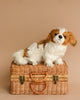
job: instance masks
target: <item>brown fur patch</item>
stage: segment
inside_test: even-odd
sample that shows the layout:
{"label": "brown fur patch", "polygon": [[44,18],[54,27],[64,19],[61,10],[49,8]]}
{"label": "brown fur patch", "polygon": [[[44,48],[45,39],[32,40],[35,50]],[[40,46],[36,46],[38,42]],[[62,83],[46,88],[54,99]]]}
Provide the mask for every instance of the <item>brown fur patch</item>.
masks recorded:
{"label": "brown fur patch", "polygon": [[64,43],[61,45],[67,45],[67,42],[68,44],[70,37],[69,39],[69,35],[66,31],[65,33],[64,31],[63,36],[66,36]]}
{"label": "brown fur patch", "polygon": [[44,40],[42,40],[37,43],[37,48],[39,48],[39,45],[42,44],[43,44],[43,48],[44,48],[47,42],[46,39]]}
{"label": "brown fur patch", "polygon": [[23,57],[28,57],[27,51],[29,50],[26,48],[25,47]]}
{"label": "brown fur patch", "polygon": [[50,42],[50,41],[54,42],[53,39],[55,37],[55,33],[58,34],[59,34],[59,29],[53,29],[49,34],[47,38],[43,40],[41,40],[41,41],[37,43],[37,46],[38,48],[40,44],[43,44],[43,49],[45,47],[46,43]]}
{"label": "brown fur patch", "polygon": [[46,40],[48,41],[46,42],[50,42],[50,41],[54,42],[53,39],[55,37],[55,33],[58,34],[59,34],[59,29],[53,29],[49,34]]}
{"label": "brown fur patch", "polygon": [[75,46],[77,43],[77,41],[75,37],[72,32],[68,32],[70,39],[69,41],[70,45]]}
{"label": "brown fur patch", "polygon": [[66,38],[63,44],[63,45],[67,45],[67,43],[69,43],[73,46],[75,46],[77,42],[75,37],[72,32],[65,32],[64,31],[63,36],[66,36]]}

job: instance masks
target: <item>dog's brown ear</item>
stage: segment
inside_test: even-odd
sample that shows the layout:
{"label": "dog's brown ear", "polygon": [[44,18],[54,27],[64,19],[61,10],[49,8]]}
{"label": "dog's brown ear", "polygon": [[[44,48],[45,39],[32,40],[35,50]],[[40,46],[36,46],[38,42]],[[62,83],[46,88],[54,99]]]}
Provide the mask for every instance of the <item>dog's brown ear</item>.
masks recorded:
{"label": "dog's brown ear", "polygon": [[48,34],[46,41],[47,39],[47,43],[48,42],[52,40],[52,36],[51,33],[53,32],[50,32],[49,35]]}
{"label": "dog's brown ear", "polygon": [[69,41],[70,45],[75,46],[77,42],[76,38],[75,37],[72,32],[68,32],[69,36]]}

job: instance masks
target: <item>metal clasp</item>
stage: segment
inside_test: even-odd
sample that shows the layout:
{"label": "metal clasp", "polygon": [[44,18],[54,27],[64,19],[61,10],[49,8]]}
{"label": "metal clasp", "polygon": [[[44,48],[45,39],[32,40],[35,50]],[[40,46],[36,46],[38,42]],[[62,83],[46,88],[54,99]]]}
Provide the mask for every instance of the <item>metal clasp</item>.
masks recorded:
{"label": "metal clasp", "polygon": [[53,80],[54,84],[56,84],[58,80],[58,76],[57,75],[53,75]]}
{"label": "metal clasp", "polygon": [[19,76],[20,83],[23,84],[25,81],[25,76]]}

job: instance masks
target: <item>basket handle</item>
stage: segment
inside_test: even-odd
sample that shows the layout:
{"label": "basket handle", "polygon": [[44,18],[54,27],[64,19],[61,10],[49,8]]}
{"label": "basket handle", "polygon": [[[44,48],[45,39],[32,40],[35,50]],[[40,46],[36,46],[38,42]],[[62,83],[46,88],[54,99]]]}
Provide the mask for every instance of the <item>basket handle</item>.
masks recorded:
{"label": "basket handle", "polygon": [[[47,88],[48,84],[44,82],[40,82],[42,83],[31,83],[30,86],[32,91],[36,94],[42,94]],[[45,87],[42,91],[38,91],[34,90],[33,85],[45,85]]]}
{"label": "basket handle", "polygon": [[[46,79],[48,75],[48,73],[46,72],[42,72],[41,74],[39,73],[30,73],[30,78],[31,76],[32,81],[38,82],[42,82],[42,81],[46,80]],[[40,75],[38,74],[42,75],[46,75],[45,76],[43,79],[37,80],[34,78],[33,79],[33,75]]]}

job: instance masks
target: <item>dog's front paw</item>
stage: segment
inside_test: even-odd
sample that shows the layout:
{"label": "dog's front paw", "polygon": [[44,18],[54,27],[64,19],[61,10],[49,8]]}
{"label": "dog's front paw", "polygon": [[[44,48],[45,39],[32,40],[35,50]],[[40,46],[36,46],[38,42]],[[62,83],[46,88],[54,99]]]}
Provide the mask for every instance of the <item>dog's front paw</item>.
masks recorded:
{"label": "dog's front paw", "polygon": [[51,63],[44,64],[48,67],[54,67],[54,64],[52,63]]}
{"label": "dog's front paw", "polygon": [[58,59],[55,63],[55,64],[62,65],[63,63],[62,59]]}
{"label": "dog's front paw", "polygon": [[32,65],[37,65],[39,63],[35,62],[32,62]]}

